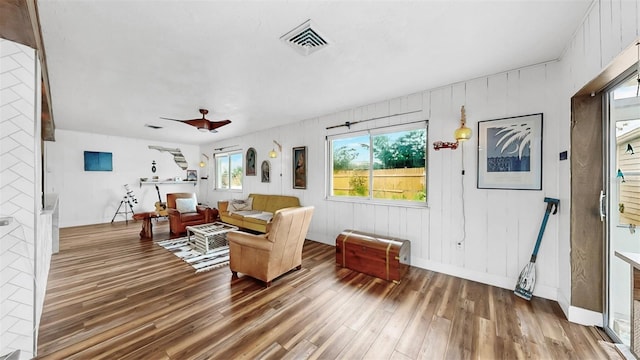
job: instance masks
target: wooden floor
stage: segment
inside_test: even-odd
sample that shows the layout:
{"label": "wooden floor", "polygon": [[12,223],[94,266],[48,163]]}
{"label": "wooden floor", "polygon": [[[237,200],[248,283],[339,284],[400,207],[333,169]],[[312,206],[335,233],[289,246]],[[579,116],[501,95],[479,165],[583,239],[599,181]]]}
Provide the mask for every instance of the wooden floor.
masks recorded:
{"label": "wooden floor", "polygon": [[[556,302],[535,298],[529,302],[516,297],[513,292],[413,267],[401,284],[397,285],[335,266],[334,247],[310,241],[305,244],[302,269],[275,280],[270,288],[246,276],[233,281],[228,267],[198,274],[187,264],[151,241],[139,241],[140,221],[61,229],[60,252],[53,257],[38,339],[38,359],[228,359],[253,358],[434,359],[606,359],[607,355],[599,344],[599,333],[596,329],[569,323]],[[154,224],[155,240],[169,238],[167,223]]]}

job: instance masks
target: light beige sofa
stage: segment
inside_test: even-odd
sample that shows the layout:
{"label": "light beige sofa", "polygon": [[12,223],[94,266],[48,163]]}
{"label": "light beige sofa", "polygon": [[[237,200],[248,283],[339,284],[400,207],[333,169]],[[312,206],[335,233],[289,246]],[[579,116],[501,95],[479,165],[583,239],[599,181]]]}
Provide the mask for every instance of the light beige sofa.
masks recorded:
{"label": "light beige sofa", "polygon": [[[229,211],[230,207],[230,201],[218,201],[218,208],[220,220],[226,223],[237,226],[241,228],[248,229],[264,233],[268,232],[268,227],[271,221],[271,217],[277,210],[292,207],[300,207],[300,202],[298,198],[293,196],[262,194],[251,194],[247,197],[253,198],[251,211],[255,213],[248,216],[242,215],[242,212]],[[262,214],[257,214],[257,212],[264,212],[269,213],[272,215]]]}

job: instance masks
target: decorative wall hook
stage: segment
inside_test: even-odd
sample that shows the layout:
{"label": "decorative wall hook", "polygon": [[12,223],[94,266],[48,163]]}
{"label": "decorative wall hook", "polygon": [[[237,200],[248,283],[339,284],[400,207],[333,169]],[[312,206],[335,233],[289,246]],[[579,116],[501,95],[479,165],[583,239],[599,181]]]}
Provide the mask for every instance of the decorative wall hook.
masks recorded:
{"label": "decorative wall hook", "polygon": [[454,150],[458,148],[459,142],[447,142],[437,141],[433,143],[434,150],[439,150],[443,148],[448,148]]}

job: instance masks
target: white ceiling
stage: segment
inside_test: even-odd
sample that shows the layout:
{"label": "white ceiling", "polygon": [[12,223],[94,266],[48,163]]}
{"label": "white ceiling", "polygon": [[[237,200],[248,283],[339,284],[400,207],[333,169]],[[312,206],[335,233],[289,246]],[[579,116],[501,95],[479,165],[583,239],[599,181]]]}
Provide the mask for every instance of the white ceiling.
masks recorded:
{"label": "white ceiling", "polygon": [[[38,4],[50,78],[55,128],[188,144],[203,144],[444,85],[538,63],[558,59],[590,6],[592,0],[432,1],[235,1],[97,1],[39,0]],[[330,46],[304,57],[281,41],[279,37],[310,18],[317,30],[329,40]],[[198,108],[209,109],[208,120],[231,119],[232,123],[220,128],[218,133],[202,133],[185,124],[158,119],[162,117],[185,119],[199,118]],[[147,128],[145,124],[164,126],[158,130]]]}

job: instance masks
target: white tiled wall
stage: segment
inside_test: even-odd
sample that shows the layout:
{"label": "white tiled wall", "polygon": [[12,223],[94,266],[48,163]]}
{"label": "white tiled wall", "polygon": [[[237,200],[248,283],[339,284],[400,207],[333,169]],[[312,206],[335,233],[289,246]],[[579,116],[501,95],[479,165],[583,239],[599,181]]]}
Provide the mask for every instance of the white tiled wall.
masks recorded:
{"label": "white tiled wall", "polygon": [[33,49],[0,38],[0,217],[10,216],[14,219],[10,225],[0,227],[0,357],[17,349],[21,349],[21,358],[31,358],[34,354],[34,329],[36,325],[34,313],[34,239],[36,223],[36,191],[38,187],[36,183],[35,154],[39,140],[36,134],[35,114],[38,90],[35,85],[37,77],[36,55]]}

